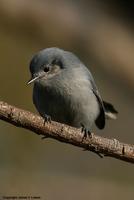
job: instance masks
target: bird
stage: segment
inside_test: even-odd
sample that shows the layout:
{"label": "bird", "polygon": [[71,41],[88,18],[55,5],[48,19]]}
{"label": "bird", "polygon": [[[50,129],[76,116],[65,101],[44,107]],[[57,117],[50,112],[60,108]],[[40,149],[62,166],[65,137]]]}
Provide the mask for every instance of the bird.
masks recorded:
{"label": "bird", "polygon": [[106,123],[106,119],[116,119],[117,115],[117,111],[112,104],[107,102],[103,100],[99,92],[93,77],[90,71],[78,57],[74,53],[61,49],[57,47],[51,47],[38,51],[32,58],[30,64],[31,79],[28,82],[28,84],[34,83],[33,90],[33,102],[36,108],[39,113],[47,122],[52,120],[78,128],[84,126],[86,130],[90,132],[94,124],[100,129],[104,128]]}

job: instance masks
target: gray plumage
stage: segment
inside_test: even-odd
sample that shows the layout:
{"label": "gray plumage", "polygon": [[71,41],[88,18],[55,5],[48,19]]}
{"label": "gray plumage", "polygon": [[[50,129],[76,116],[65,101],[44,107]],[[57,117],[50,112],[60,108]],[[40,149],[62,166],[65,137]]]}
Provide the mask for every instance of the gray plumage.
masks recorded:
{"label": "gray plumage", "polygon": [[76,127],[80,127],[82,123],[87,129],[91,130],[92,125],[95,123],[100,129],[104,128],[106,116],[110,116],[115,118],[117,112],[112,105],[106,102],[103,102],[95,83],[91,73],[86,67],[73,53],[57,48],[47,48],[37,53],[33,58],[30,64],[30,69],[32,77],[29,83],[34,82],[33,95],[33,102],[41,116],[46,117],[46,114],[50,116],[52,120],[70,125]]}

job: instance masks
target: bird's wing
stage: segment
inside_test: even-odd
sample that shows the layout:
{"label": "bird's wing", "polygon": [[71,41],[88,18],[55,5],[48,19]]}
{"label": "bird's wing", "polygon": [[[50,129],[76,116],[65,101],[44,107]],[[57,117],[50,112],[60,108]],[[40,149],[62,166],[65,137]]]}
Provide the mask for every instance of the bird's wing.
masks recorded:
{"label": "bird's wing", "polygon": [[92,88],[92,90],[97,99],[98,103],[99,103],[100,111],[99,115],[96,120],[95,122],[98,128],[103,129],[105,126],[105,111],[102,99],[97,89],[97,87],[92,76],[90,76],[90,80]]}

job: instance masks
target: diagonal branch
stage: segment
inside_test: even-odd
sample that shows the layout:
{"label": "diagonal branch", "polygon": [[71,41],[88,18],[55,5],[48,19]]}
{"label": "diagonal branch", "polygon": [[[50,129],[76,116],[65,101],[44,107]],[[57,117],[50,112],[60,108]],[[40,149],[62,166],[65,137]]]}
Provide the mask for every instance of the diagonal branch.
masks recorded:
{"label": "diagonal branch", "polygon": [[125,161],[132,163],[134,163],[134,145],[133,145],[122,143],[115,139],[110,139],[99,136],[92,133],[90,136],[91,137],[83,138],[83,134],[80,129],[78,129],[59,123],[53,121],[50,123],[45,123],[44,125],[44,121],[43,118],[30,112],[17,108],[8,104],[4,102],[0,101],[0,119],[1,119],[10,123],[16,126],[25,128],[26,129],[30,130],[39,135],[41,135],[44,137],[54,138],[55,139],[62,142],[71,144],[85,149],[96,153],[99,155],[102,155],[111,157]]}

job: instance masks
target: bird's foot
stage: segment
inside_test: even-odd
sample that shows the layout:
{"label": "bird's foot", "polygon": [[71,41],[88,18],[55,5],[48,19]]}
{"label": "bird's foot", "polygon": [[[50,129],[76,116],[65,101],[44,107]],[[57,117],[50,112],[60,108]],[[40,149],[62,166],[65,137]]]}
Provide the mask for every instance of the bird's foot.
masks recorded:
{"label": "bird's foot", "polygon": [[51,123],[51,117],[49,115],[45,114],[44,119],[44,125],[47,121],[47,123]]}
{"label": "bird's foot", "polygon": [[82,123],[81,126],[81,132],[84,133],[82,140],[88,138],[86,137],[90,137],[92,133],[86,128],[85,127]]}
{"label": "bird's foot", "polygon": [[[45,114],[44,117],[44,122],[43,122],[45,126],[45,123],[51,123],[51,117],[49,115]],[[45,139],[49,137],[45,135],[40,139]]]}
{"label": "bird's foot", "polygon": [[[92,133],[87,129],[85,127],[82,123],[81,125],[82,129],[81,130],[82,134],[83,132],[84,134],[82,138],[82,141],[88,137],[89,137],[91,140],[94,134]],[[93,152],[97,154],[100,158],[103,158],[103,155],[94,148],[93,147],[92,152]],[[85,151],[90,149],[88,147],[83,149]]]}

